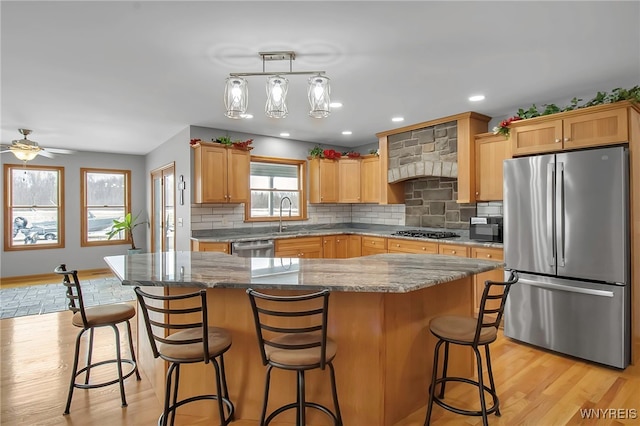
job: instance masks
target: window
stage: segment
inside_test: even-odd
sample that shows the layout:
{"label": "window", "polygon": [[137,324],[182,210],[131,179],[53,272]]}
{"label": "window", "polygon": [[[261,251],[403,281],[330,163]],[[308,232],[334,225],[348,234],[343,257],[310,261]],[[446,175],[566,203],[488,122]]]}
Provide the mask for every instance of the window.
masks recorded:
{"label": "window", "polygon": [[81,229],[81,246],[90,246],[128,243],[128,237],[124,232],[108,241],[107,232],[111,227],[114,219],[123,219],[126,213],[130,212],[131,198],[130,194],[131,182],[131,173],[127,170],[93,169],[81,168],[81,191],[82,195],[81,206],[81,216],[82,220]]}
{"label": "window", "polygon": [[5,236],[4,247],[5,251],[53,248],[64,248],[64,192],[64,167],[59,167],[4,164],[4,185],[5,205],[7,209],[5,213]]}
{"label": "window", "polygon": [[[306,160],[298,160],[252,156],[250,167],[250,201],[245,204],[245,221],[273,221],[279,219],[281,202],[283,220],[301,220],[307,218],[306,207],[306,198],[304,181]],[[284,197],[289,197],[291,208],[289,202]]]}

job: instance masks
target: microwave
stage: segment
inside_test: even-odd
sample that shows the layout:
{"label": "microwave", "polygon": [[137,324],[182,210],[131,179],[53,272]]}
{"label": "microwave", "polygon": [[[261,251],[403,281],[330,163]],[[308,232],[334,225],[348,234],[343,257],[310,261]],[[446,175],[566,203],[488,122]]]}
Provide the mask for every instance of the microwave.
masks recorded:
{"label": "microwave", "polygon": [[486,242],[492,242],[503,243],[503,217],[470,217],[469,238],[472,240]]}

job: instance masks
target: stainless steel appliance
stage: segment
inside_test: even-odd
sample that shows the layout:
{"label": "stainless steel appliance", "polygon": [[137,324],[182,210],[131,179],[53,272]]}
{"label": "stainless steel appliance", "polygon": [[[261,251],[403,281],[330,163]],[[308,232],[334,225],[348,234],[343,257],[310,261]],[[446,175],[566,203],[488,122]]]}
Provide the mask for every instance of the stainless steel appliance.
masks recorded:
{"label": "stainless steel appliance", "polygon": [[505,310],[504,334],[508,337],[570,355],[624,369],[630,360],[630,254],[628,150],[623,146],[511,159],[504,162],[504,245],[506,270],[517,270],[520,276],[519,283],[512,287]]}
{"label": "stainless steel appliance", "polygon": [[491,242],[496,242],[503,243],[503,217],[470,217],[469,238],[476,241]]}
{"label": "stainless steel appliance", "polygon": [[231,254],[240,257],[274,257],[274,240],[257,240],[259,241],[235,242],[231,244]]}

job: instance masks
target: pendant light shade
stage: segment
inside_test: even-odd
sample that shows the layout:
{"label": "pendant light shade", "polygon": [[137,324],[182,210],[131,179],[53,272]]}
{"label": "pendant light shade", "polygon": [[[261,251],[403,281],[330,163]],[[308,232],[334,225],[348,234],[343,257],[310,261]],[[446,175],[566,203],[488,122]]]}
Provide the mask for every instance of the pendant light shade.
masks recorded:
{"label": "pendant light shade", "polygon": [[265,114],[271,118],[284,118],[287,116],[288,112],[286,104],[286,98],[288,87],[288,80],[281,76],[277,75],[268,78],[266,87],[267,95],[267,99],[265,107]]}
{"label": "pendant light shade", "polygon": [[310,107],[309,116],[316,118],[327,118],[330,114],[330,91],[329,78],[319,75],[309,77],[308,84],[308,96]]}
{"label": "pendant light shade", "polygon": [[224,98],[226,110],[225,114],[228,118],[239,119],[246,113],[248,102],[248,83],[244,78],[231,76],[226,79],[226,82],[224,94]]}

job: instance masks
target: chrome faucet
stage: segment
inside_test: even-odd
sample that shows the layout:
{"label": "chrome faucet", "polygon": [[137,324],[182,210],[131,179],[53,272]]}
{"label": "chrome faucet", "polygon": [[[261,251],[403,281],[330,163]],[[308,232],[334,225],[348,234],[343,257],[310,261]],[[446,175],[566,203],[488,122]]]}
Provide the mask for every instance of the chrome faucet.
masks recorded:
{"label": "chrome faucet", "polygon": [[291,217],[292,207],[292,202],[290,198],[286,196],[281,199],[280,203],[279,216],[279,232],[282,232],[285,228],[286,230],[286,226],[283,227],[282,222],[282,212],[283,202],[286,200],[290,201],[289,202],[289,217]]}

